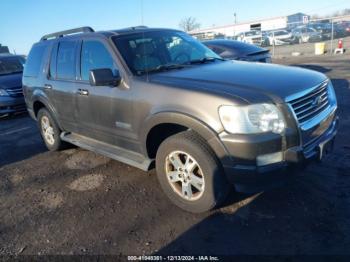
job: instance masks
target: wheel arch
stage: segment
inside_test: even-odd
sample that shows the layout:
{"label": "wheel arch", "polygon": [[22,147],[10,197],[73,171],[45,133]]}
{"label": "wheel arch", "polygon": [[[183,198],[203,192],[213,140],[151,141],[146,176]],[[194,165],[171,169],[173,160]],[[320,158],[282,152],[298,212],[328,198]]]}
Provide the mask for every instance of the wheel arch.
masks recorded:
{"label": "wheel arch", "polygon": [[[220,140],[215,131],[206,124],[198,119],[183,113],[175,112],[162,112],[151,116],[145,121],[143,129],[141,135],[141,140],[143,147],[144,154],[150,158],[153,159],[158,148],[161,143],[168,137],[177,133],[187,130],[191,130],[195,132],[205,140],[216,155],[220,160],[225,159],[228,154],[226,149]],[[168,132],[164,132],[164,128],[176,128]],[[158,140],[154,141],[154,137],[159,138]]]}
{"label": "wheel arch", "polygon": [[45,108],[52,114],[52,116],[58,125],[60,129],[62,129],[59,121],[57,112],[53,106],[51,104],[45,94],[41,91],[34,93],[34,94],[32,98],[32,107],[34,115],[34,116],[37,120],[37,115],[40,109]]}

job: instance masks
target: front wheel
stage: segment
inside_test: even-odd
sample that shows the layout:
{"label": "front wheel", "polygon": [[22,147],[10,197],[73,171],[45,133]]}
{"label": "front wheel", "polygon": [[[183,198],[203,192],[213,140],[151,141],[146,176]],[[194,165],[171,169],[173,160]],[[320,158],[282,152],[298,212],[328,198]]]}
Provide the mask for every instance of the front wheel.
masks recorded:
{"label": "front wheel", "polygon": [[197,134],[191,131],[186,131],[167,138],[160,146],[156,158],[156,166],[158,179],[163,190],[173,203],[183,209],[190,212],[197,213],[207,211],[213,209],[224,201],[231,186],[226,179],[221,166],[217,158],[204,140],[200,138]]}

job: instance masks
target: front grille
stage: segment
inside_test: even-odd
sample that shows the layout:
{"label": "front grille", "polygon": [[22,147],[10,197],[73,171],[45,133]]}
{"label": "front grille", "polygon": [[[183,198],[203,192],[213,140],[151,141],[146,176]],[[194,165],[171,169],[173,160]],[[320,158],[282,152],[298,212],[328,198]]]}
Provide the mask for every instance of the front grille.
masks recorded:
{"label": "front grille", "polygon": [[316,116],[324,110],[329,107],[328,88],[328,82],[325,82],[318,87],[312,91],[303,96],[293,100],[289,102],[289,103],[293,109],[299,124],[303,124],[304,123]]}
{"label": "front grille", "polygon": [[6,89],[7,93],[12,97],[21,97],[23,96],[23,92],[22,87],[15,87],[17,88]]}

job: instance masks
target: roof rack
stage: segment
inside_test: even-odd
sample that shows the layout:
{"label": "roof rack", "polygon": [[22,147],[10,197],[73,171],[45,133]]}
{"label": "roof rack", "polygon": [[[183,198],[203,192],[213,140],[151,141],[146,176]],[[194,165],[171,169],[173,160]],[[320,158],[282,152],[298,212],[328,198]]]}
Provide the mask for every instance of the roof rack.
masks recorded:
{"label": "roof rack", "polygon": [[44,41],[49,39],[51,38],[55,38],[64,37],[64,36],[76,33],[85,33],[94,32],[94,30],[90,27],[81,27],[79,28],[78,28],[62,31],[45,35],[40,39],[40,41]]}
{"label": "roof rack", "polygon": [[133,30],[140,29],[146,29],[149,27],[141,25],[139,26],[134,26],[129,28]]}

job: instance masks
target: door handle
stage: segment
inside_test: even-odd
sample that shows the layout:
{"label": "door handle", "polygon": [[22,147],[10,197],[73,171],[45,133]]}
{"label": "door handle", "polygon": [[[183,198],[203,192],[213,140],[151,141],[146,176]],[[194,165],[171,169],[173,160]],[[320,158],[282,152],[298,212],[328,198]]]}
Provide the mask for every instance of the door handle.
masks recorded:
{"label": "door handle", "polygon": [[48,84],[45,84],[44,87],[44,89],[49,90],[53,89],[52,88],[52,85]]}
{"label": "door handle", "polygon": [[77,93],[80,95],[87,96],[89,95],[89,91],[85,89],[78,89]]}

